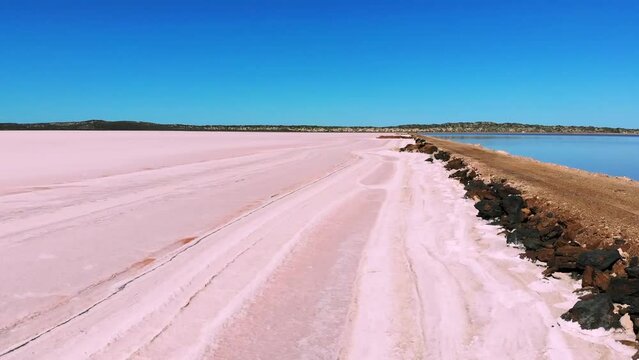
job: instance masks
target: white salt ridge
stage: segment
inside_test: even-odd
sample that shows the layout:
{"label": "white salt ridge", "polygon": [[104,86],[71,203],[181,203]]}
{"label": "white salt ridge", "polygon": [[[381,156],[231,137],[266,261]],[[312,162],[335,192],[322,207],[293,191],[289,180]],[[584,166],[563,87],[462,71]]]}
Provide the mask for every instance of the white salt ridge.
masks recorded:
{"label": "white salt ridge", "polygon": [[[6,132],[0,134],[0,152],[20,155],[0,163],[0,173],[11,175],[0,180],[0,250],[0,355],[0,359],[220,358],[225,359],[268,358],[289,359],[332,358],[369,359],[503,359],[628,359],[635,351],[615,340],[632,338],[632,331],[586,331],[558,317],[576,302],[576,282],[568,278],[542,279],[540,267],[518,257],[520,250],[508,247],[499,229],[477,218],[472,201],[463,199],[463,189],[440,164],[427,164],[421,154],[401,154],[391,149],[407,142],[403,140],[379,140],[368,134],[295,134]],[[47,157],[38,157],[46,146]]]}

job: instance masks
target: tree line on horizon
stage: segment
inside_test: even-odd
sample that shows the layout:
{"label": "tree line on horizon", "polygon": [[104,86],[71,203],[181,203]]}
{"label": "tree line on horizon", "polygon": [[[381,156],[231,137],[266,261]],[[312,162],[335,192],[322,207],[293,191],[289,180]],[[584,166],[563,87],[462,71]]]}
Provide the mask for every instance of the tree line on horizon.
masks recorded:
{"label": "tree line on horizon", "polygon": [[26,123],[0,123],[0,130],[81,130],[98,131],[102,130],[121,131],[254,131],[277,132],[407,132],[447,133],[547,133],[576,134],[630,134],[639,135],[639,129],[630,129],[614,127],[541,125],[514,123],[476,122],[463,122],[435,124],[411,124],[385,127],[363,126],[332,126],[310,125],[199,125],[177,124],[161,124],[149,122],[125,121],[86,120],[88,121],[64,122]]}

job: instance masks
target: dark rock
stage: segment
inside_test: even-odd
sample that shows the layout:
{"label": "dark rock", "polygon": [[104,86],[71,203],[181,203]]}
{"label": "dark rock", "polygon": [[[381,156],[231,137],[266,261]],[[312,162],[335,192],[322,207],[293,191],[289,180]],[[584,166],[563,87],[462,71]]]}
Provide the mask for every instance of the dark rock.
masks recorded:
{"label": "dark rock", "polygon": [[459,180],[462,184],[467,184],[476,177],[476,173],[474,171],[467,169],[460,169],[462,170],[458,170],[449,176],[452,178],[455,178]]}
{"label": "dark rock", "polygon": [[545,246],[545,244],[539,240],[534,238],[525,238],[522,242],[522,243],[526,249],[536,250],[541,248]]}
{"label": "dark rock", "polygon": [[521,193],[520,191],[502,182],[500,183],[492,183],[491,185],[494,191],[498,194],[500,198],[505,198],[509,196],[510,195],[520,195]]}
{"label": "dark rock", "polygon": [[544,217],[536,219],[535,223],[537,224],[536,226],[541,235],[544,240],[550,240],[558,238],[562,235],[564,229],[556,220],[551,218]]}
{"label": "dark rock", "polygon": [[582,288],[590,287],[594,286],[594,274],[595,270],[594,268],[590,266],[586,266],[582,275]]}
{"label": "dark rock", "polygon": [[478,215],[482,218],[488,220],[500,217],[503,213],[501,208],[500,201],[496,200],[482,200],[475,204],[475,208],[479,211]]}
{"label": "dark rock", "polygon": [[554,249],[550,248],[540,248],[542,249],[538,249],[535,253],[535,258],[540,261],[547,263],[551,261],[553,259],[554,255]]}
{"label": "dark rock", "polygon": [[459,179],[466,178],[468,174],[469,169],[461,169],[463,170],[458,170],[452,173],[449,177]]}
{"label": "dark rock", "polygon": [[433,158],[430,157],[425,160],[427,162],[433,163],[434,159],[433,161]]}
{"label": "dark rock", "polygon": [[507,215],[509,220],[511,224],[519,223],[523,221],[523,215],[522,210],[525,205],[523,198],[517,195],[511,195],[504,198],[502,202],[502,206]]}
{"label": "dark rock", "polygon": [[413,152],[417,150],[418,149],[418,145],[414,144],[409,144],[399,150],[401,152]]}
{"label": "dark rock", "polygon": [[614,242],[615,247],[619,248],[627,243],[626,242],[624,239],[620,238],[616,238],[615,237]]}
{"label": "dark rock", "polygon": [[559,248],[559,247],[570,246],[577,246],[575,243],[565,239],[566,238],[561,237],[560,238],[555,240],[554,243],[554,247]]}
{"label": "dark rock", "polygon": [[438,151],[438,148],[435,146],[431,144],[426,144],[422,146],[421,146],[419,150],[421,152],[429,154],[432,154]]}
{"label": "dark rock", "polygon": [[626,266],[624,261],[623,260],[619,260],[613,264],[612,267],[612,272],[616,277],[620,277],[624,278],[629,276],[628,275],[626,271]]}
{"label": "dark rock", "polygon": [[608,287],[607,291],[613,301],[619,303],[625,304],[629,304],[632,302],[636,302],[639,298],[639,279],[617,278],[612,278]]}
{"label": "dark rock", "polygon": [[483,189],[487,189],[490,190],[489,186],[484,183],[483,181],[479,180],[474,180],[470,182],[463,188],[468,191]]}
{"label": "dark rock", "polygon": [[572,257],[561,256],[557,256],[555,253],[555,257],[547,265],[556,271],[566,272],[570,272],[574,271],[578,269],[576,260]]}
{"label": "dark rock", "polygon": [[619,320],[620,316],[614,313],[614,306],[609,294],[604,294],[589,295],[585,296],[573,306],[574,307],[561,316],[564,320],[578,322],[583,329],[595,329],[601,327],[607,330],[613,328],[617,328],[621,327]]}
{"label": "dark rock", "polygon": [[465,186],[466,194],[467,198],[476,198],[482,200],[497,200],[497,194],[493,192],[491,188],[481,181],[479,180],[469,180]]}
{"label": "dark rock", "polygon": [[602,271],[610,268],[617,260],[621,259],[620,255],[618,251],[614,249],[597,249],[595,250],[587,251],[579,255],[577,261],[581,268],[585,268],[585,266],[589,265],[593,267]]}
{"label": "dark rock", "polygon": [[629,278],[639,278],[639,265],[634,265],[636,266],[631,266],[626,268],[625,270]]}
{"label": "dark rock", "polygon": [[558,247],[555,251],[558,256],[572,257],[573,258],[577,261],[578,257],[583,253],[587,251],[587,250],[579,246],[566,245],[564,246]]}
{"label": "dark rock", "polygon": [[593,280],[593,285],[602,290],[602,291],[606,291],[609,287],[611,279],[610,275],[597,269],[594,269]]}
{"label": "dark rock", "polygon": [[471,170],[468,174],[468,179],[471,180],[477,177],[477,173],[473,170]]}
{"label": "dark rock", "polygon": [[545,228],[543,232],[541,230],[540,233],[541,233],[544,240],[551,240],[559,238],[562,234],[563,232],[563,228],[560,224],[555,224],[555,225],[549,228]]}
{"label": "dark rock", "polygon": [[532,260],[536,260],[536,255],[537,251],[533,250],[525,250],[523,254],[520,254],[520,258],[526,258]]}
{"label": "dark rock", "polygon": [[[628,305],[630,306],[625,311],[629,313],[629,314],[639,316],[639,297],[629,297],[624,300],[623,304]],[[639,332],[635,334],[639,335]]]}
{"label": "dark rock", "polygon": [[462,168],[465,167],[465,164],[463,160],[459,158],[457,158],[450,160],[445,166],[445,168],[448,170],[457,170]]}
{"label": "dark rock", "polygon": [[563,238],[570,241],[574,241],[575,240],[577,235],[582,229],[582,228],[579,224],[573,223],[571,223],[566,226],[562,235]]}
{"label": "dark rock", "polygon": [[634,256],[630,258],[629,265],[630,267],[639,266],[639,257],[635,256]]}
{"label": "dark rock", "polygon": [[485,188],[481,189],[480,188],[476,189],[467,191],[466,196],[470,198],[475,198],[481,200],[498,200],[497,195],[488,188]]}
{"label": "dark rock", "polygon": [[434,158],[438,160],[447,161],[449,161],[451,156],[449,152],[441,150],[434,154]]}
{"label": "dark rock", "polygon": [[633,325],[633,329],[635,333],[639,335],[639,315],[630,315],[630,318]]}
{"label": "dark rock", "polygon": [[545,244],[542,242],[538,232],[536,229],[523,226],[519,226],[512,231],[507,234],[507,243],[523,244],[526,249],[535,250],[541,249]]}

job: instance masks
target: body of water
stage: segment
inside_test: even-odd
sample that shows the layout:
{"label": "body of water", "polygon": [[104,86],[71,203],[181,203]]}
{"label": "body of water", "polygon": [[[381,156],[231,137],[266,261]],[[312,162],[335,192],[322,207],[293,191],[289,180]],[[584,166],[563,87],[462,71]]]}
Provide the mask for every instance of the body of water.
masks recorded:
{"label": "body of water", "polygon": [[589,135],[549,135],[473,134],[424,134],[428,136],[436,136],[454,141],[481,145],[494,150],[502,150],[514,155],[530,157],[541,161],[564,165],[593,172],[602,173],[614,176],[625,176],[639,181],[639,136]]}

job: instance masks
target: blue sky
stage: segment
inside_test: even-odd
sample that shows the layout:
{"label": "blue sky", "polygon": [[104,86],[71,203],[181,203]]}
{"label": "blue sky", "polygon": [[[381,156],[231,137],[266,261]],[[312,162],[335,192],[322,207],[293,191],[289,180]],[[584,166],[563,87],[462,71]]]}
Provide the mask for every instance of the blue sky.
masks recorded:
{"label": "blue sky", "polygon": [[639,127],[639,1],[535,1],[332,1],[199,1],[1,0],[0,7],[0,122],[23,122],[77,120],[93,118],[205,124],[304,124],[383,125],[456,121],[487,121]]}

